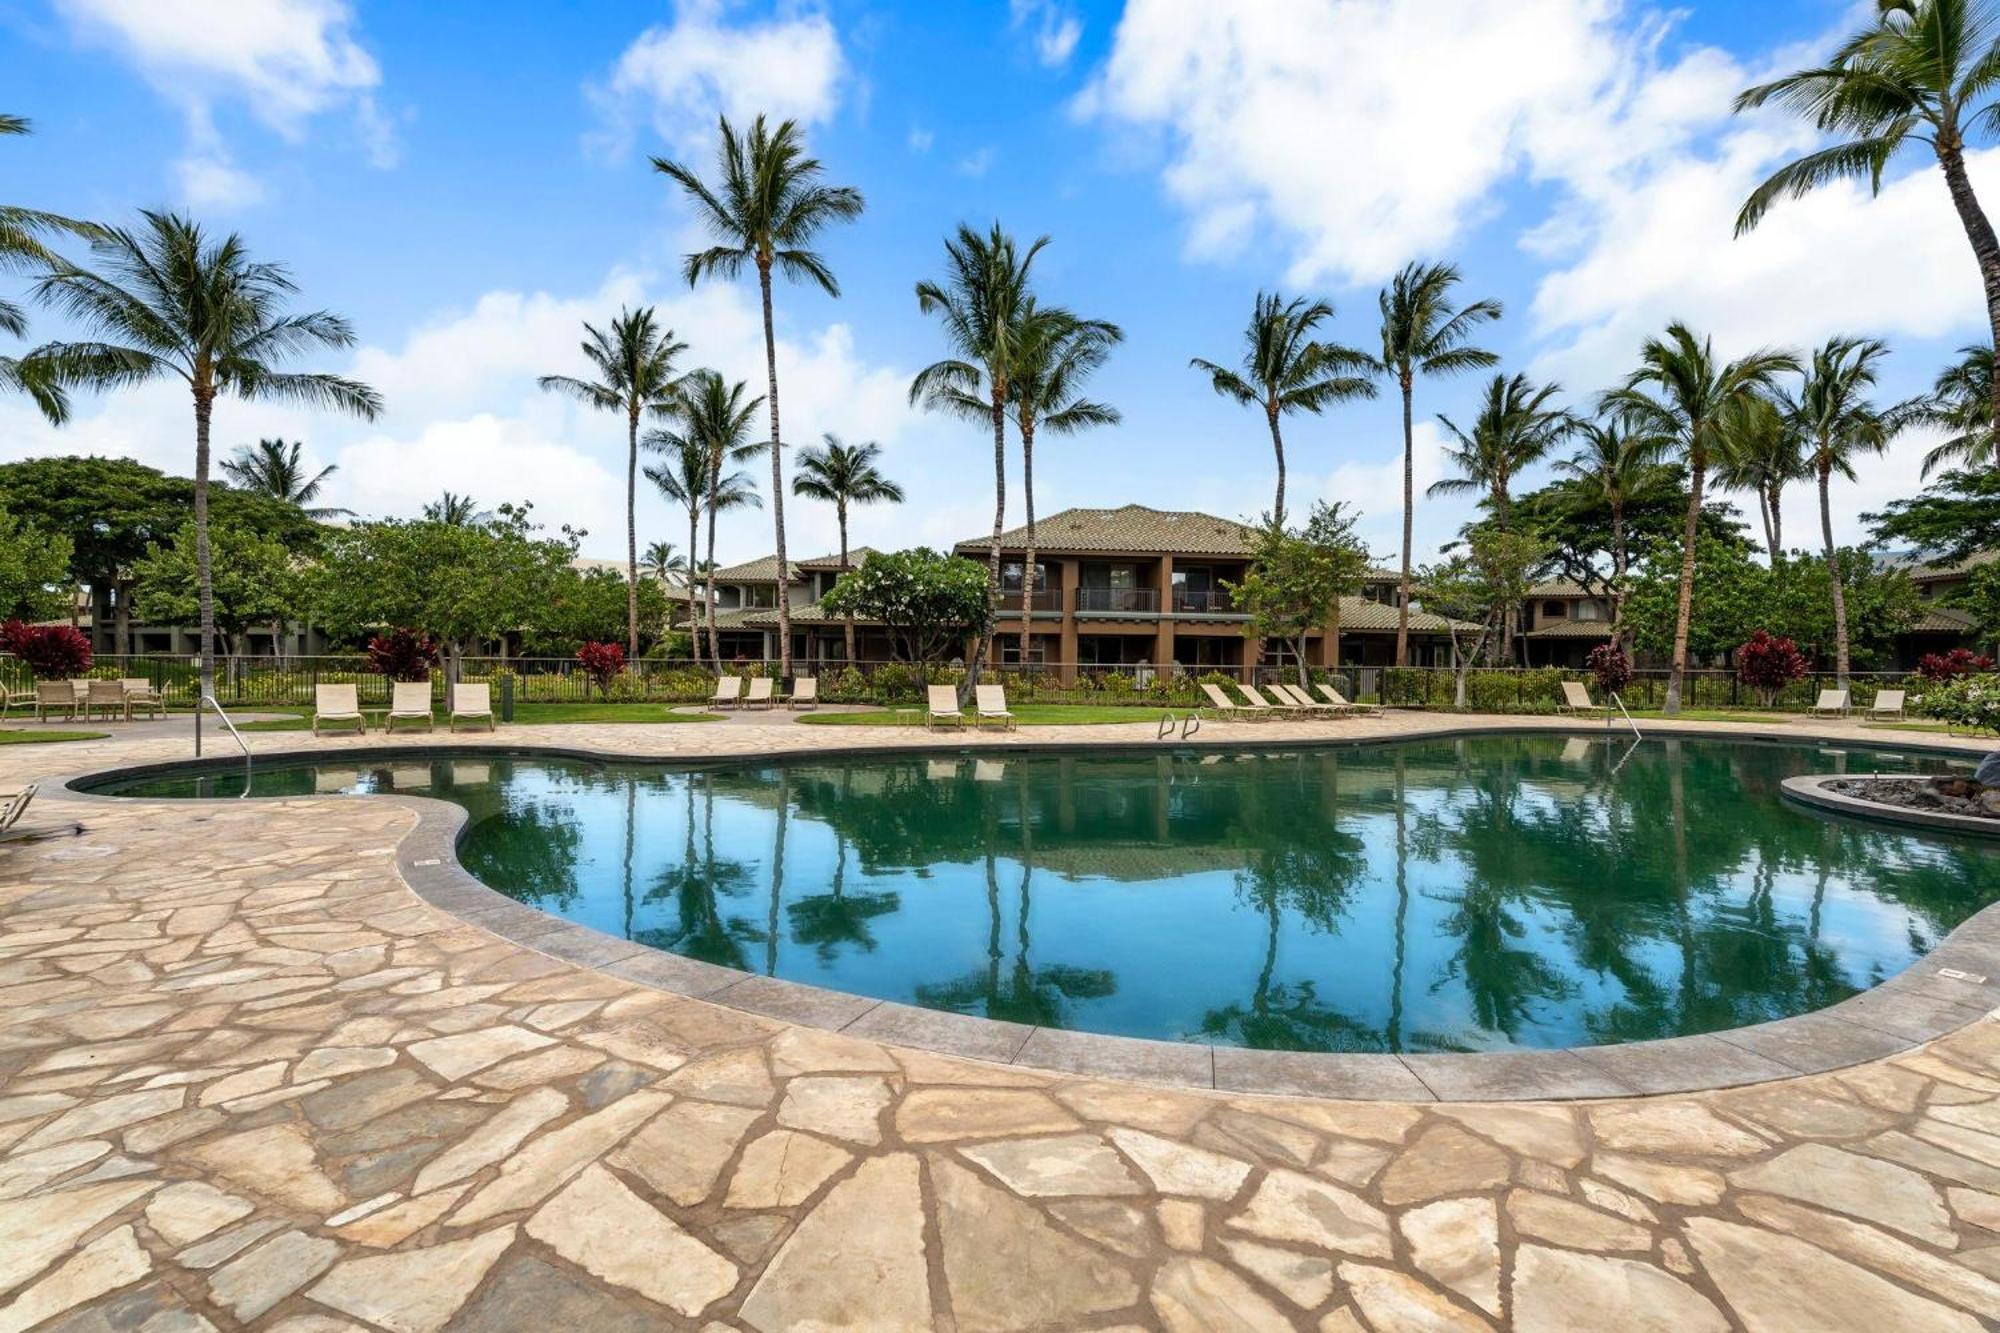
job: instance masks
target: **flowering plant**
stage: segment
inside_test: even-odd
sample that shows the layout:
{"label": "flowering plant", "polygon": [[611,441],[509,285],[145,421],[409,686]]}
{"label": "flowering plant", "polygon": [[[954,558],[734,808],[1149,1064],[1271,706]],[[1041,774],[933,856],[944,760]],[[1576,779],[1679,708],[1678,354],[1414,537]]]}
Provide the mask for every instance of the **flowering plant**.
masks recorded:
{"label": "flowering plant", "polygon": [[1916,704],[1924,714],[1943,721],[1952,729],[1964,728],[1971,731],[2000,731],[2000,674],[1960,675],[1928,687]]}
{"label": "flowering plant", "polygon": [[366,648],[371,668],[391,681],[416,682],[427,681],[439,658],[438,646],[428,633],[408,628],[396,628],[370,638]]}
{"label": "flowering plant", "polygon": [[1793,639],[1773,635],[1759,628],[1737,651],[1738,679],[1755,689],[1765,707],[1772,706],[1780,692],[1789,684],[1805,676],[1809,667]]}
{"label": "flowering plant", "polygon": [[576,658],[579,665],[602,693],[608,697],[612,681],[625,670],[626,656],[622,646],[611,642],[585,641],[577,651]]}
{"label": "flowering plant", "polygon": [[77,629],[67,625],[31,625],[17,619],[0,626],[0,647],[18,658],[38,680],[65,679],[80,676],[90,669],[94,657],[88,638]]}
{"label": "flowering plant", "polygon": [[1586,655],[1584,666],[1590,671],[1601,694],[1606,696],[1619,693],[1626,689],[1634,678],[1634,671],[1630,657],[1615,643],[1607,643],[1594,648]]}

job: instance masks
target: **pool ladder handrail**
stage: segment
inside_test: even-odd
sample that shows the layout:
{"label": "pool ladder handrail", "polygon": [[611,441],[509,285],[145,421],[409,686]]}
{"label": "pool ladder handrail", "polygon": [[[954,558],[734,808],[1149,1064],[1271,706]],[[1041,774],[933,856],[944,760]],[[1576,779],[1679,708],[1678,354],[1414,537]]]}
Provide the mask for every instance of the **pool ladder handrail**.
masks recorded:
{"label": "pool ladder handrail", "polygon": [[1164,712],[1156,730],[1156,740],[1172,740],[1178,727],[1178,739],[1186,740],[1198,732],[1201,724],[1198,712],[1192,711],[1182,718],[1178,718],[1170,710]]}
{"label": "pool ladder handrail", "polygon": [[210,693],[202,696],[198,702],[195,712],[195,727],[196,757],[201,755],[201,711],[203,707],[211,708],[237,743],[243,754],[246,767],[246,779],[242,796],[248,797],[250,786],[247,776],[253,762],[253,752],[214,695]]}
{"label": "pool ladder handrail", "polygon": [[[1608,695],[1626,721],[1636,739],[1643,740],[1643,736],[1618,693],[1614,691]],[[1607,712],[1607,730],[1612,726],[1610,717]]]}

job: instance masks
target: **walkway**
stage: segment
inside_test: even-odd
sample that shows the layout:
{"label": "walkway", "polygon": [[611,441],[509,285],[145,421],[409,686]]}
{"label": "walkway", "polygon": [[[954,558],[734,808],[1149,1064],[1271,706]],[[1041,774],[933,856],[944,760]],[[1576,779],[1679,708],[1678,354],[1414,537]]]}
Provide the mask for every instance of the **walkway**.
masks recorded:
{"label": "walkway", "polygon": [[[83,817],[86,835],[0,848],[0,1328],[381,1330],[1163,1327],[1173,1329],[1977,1329],[2000,1321],[2000,1023],[1988,1016],[1922,1049],[1826,1075],[1703,1094],[1546,1105],[1343,1103],[1169,1090],[924,1054],[666,994],[505,941],[416,899],[393,868],[413,814],[393,801],[329,798],[211,805],[49,802],[29,818]],[[797,745],[800,732],[784,726],[518,728],[502,738],[660,754],[752,753]],[[0,750],[0,784],[185,751],[174,740],[114,740]],[[840,727],[812,735],[814,749],[911,744],[896,731]],[[979,744],[1144,738],[1134,727],[980,738]],[[1205,730],[1269,741],[1325,732],[1323,723]],[[1449,728],[1440,718],[1351,722],[1357,735]],[[1825,735],[1892,745],[1902,736],[1836,724]],[[262,734],[259,749],[302,749],[310,736]]]}

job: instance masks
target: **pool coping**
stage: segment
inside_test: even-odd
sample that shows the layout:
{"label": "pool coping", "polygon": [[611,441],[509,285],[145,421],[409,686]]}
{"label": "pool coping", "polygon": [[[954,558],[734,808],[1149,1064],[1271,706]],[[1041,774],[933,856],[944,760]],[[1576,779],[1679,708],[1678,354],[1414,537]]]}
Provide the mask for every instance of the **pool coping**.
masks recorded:
{"label": "pool coping", "polygon": [[[930,1009],[719,967],[599,932],[517,901],[477,880],[457,859],[457,845],[468,820],[464,807],[434,798],[382,794],[415,814],[415,825],[396,845],[394,864],[408,888],[437,909],[519,946],[641,986],[804,1026],[945,1055],[1056,1073],[1129,1080],[1204,1091],[1396,1102],[1474,1102],[1573,1100],[1705,1091],[1829,1072],[1902,1053],[1986,1017],[2000,1006],[2000,901],[1963,920],[1926,956],[1876,986],[1819,1011],[1726,1031],[1614,1045],[1463,1053],[1287,1052],[1126,1037],[1033,1026]],[[979,748],[927,739],[917,744],[844,749],[780,747],[750,755],[643,755],[559,743],[413,744],[257,752],[256,760],[363,762],[402,758],[568,758],[603,764],[662,764],[702,769],[849,756],[963,755]],[[1553,722],[1382,735],[1285,738],[1281,749],[1351,748],[1487,735],[1596,734],[1599,727]],[[245,760],[227,757],[120,765],[50,780],[51,796],[84,802],[131,800],[82,787],[204,767],[226,772]],[[1857,744],[1851,739],[1678,726],[1659,737],[1785,744]],[[1007,754],[1149,748],[1121,739],[1016,743]],[[1234,735],[1175,745],[1184,749],[1273,748],[1273,741]],[[1886,742],[1876,748],[1965,756],[1966,747],[1915,742]],[[1863,812],[1840,809],[1824,791],[1802,806],[1836,818]]]}
{"label": "pool coping", "polygon": [[1830,789],[1829,782],[1851,780],[1853,775],[1816,775],[1787,778],[1781,782],[1782,795],[1801,805],[1908,828],[1962,833],[1977,837],[2000,838],[2000,820],[1963,815],[1947,811],[1930,811],[1891,805],[1852,796]]}

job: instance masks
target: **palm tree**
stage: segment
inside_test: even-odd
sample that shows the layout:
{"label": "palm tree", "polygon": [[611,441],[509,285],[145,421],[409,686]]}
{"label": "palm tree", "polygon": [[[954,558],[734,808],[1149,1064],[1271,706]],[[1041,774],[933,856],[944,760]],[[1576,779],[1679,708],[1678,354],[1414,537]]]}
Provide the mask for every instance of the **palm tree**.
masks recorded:
{"label": "palm tree", "polygon": [[717,371],[706,369],[691,374],[674,414],[683,428],[678,432],[656,432],[656,436],[670,448],[677,448],[680,438],[692,439],[706,454],[709,470],[703,496],[708,518],[706,555],[701,572],[705,575],[705,617],[712,665],[721,670],[716,629],[715,547],[717,515],[741,507],[762,507],[752,482],[744,473],[730,473],[725,486],[724,465],[755,457],[767,444],[748,441],[751,421],[764,400],[749,396],[746,383],[725,381]]}
{"label": "palm tree", "polygon": [[1775,571],[1782,567],[1783,551],[1781,499],[1785,486],[1809,475],[1799,435],[1791,419],[1777,401],[1759,394],[1747,398],[1728,415],[1712,474],[1718,489],[1749,491],[1755,495],[1766,538],[1770,567]]}
{"label": "palm tree", "polygon": [[641,554],[641,565],[643,572],[663,584],[676,574],[686,575],[688,568],[687,558],[677,553],[677,549],[670,541],[660,540],[650,543]]}
{"label": "palm tree", "polygon": [[1671,472],[1658,461],[1669,443],[1665,436],[1630,426],[1615,416],[1595,421],[1578,422],[1577,431],[1583,443],[1576,454],[1554,466],[1569,479],[1580,502],[1593,507],[1601,504],[1609,509],[1613,572],[1610,588],[1613,643],[1619,643],[1623,632],[1622,614],[1626,597],[1629,556],[1626,516],[1631,502],[1663,486]]}
{"label": "palm tree", "polygon": [[[657,430],[647,433],[645,448],[666,455],[666,465],[645,467],[644,474],[669,499],[685,507],[689,521],[690,550],[694,547],[704,509],[709,517],[709,559],[705,562],[707,581],[705,616],[711,663],[719,668],[715,611],[713,544],[716,513],[732,509],[761,507],[761,500],[746,472],[722,472],[721,463],[730,456],[728,449],[716,449],[709,435],[691,425],[680,431]],[[688,405],[691,409],[706,397],[700,379],[692,387]],[[758,404],[752,402],[739,413],[746,420]],[[696,372],[707,377],[715,372]]]}
{"label": "palm tree", "polygon": [[[882,449],[874,441],[848,446],[832,433],[823,434],[823,446],[810,446],[801,452],[793,484],[794,494],[835,504],[839,538],[839,569],[843,574],[849,570],[848,517],[850,504],[901,503],[905,496],[901,486],[883,476],[874,463]],[[844,631],[846,660],[851,665],[856,659],[856,625],[851,611],[845,618]]]}
{"label": "palm tree", "polygon": [[[45,269],[59,262],[44,242],[52,234],[60,232],[90,239],[102,234],[98,227],[42,211],[11,205],[0,205],[0,272]],[[68,402],[62,386],[50,378],[47,367],[34,361],[0,356],[0,388],[27,393],[51,424],[61,425],[68,417]],[[0,298],[0,331],[17,337],[26,334],[26,313],[15,303]],[[0,136],[24,136],[32,132],[31,121],[18,115],[0,114]]]}
{"label": "palm tree", "polygon": [[[854,188],[821,184],[822,164],[808,156],[796,122],[787,119],[772,132],[761,114],[753,122],[747,140],[739,138],[726,117],[720,119],[719,184],[712,190],[688,167],[655,156],[653,166],[681,185],[719,245],[686,257],[683,273],[690,286],[707,275],[735,278],[747,262],[754,265],[759,279],[767,366],[773,510],[777,564],[781,575],[788,570],[783,504],[782,448],[771,282],[774,267],[790,278],[810,280],[832,297],[840,296],[839,284],[821,256],[807,246],[829,223],[854,220],[864,209],[863,197]],[[782,677],[791,676],[791,638],[788,600],[782,595],[777,600]]]}
{"label": "palm tree", "polygon": [[344,508],[310,505],[319,495],[327,479],[338,470],[337,465],[328,465],[309,475],[303,456],[303,444],[279,439],[260,439],[255,447],[242,445],[233,457],[222,461],[219,466],[232,483],[243,489],[299,506],[308,516],[316,519],[348,515],[353,511]]}
{"label": "palm tree", "polygon": [[194,508],[201,654],[200,687],[204,695],[213,691],[215,627],[209,524],[210,436],[214,402],[227,394],[343,410],[371,420],[382,410],[377,391],[356,380],[332,374],[283,371],[278,366],[310,348],[347,348],[356,340],[348,321],[327,311],[289,313],[285,307],[297,287],[282,265],[251,260],[239,235],[213,240],[192,220],[179,214],[145,211],[139,230],[105,229],[91,241],[101,273],[58,260],[36,287],[36,295],[98,339],[48,344],[33,354],[57,385],[119,388],[173,375],[190,388],[195,418]]}
{"label": "palm tree", "polygon": [[1334,316],[1331,304],[1297,297],[1287,303],[1278,293],[1258,293],[1251,319],[1244,332],[1245,349],[1240,373],[1201,358],[1191,358],[1190,366],[1209,376],[1214,392],[1243,404],[1261,407],[1266,416],[1276,460],[1277,480],[1272,522],[1282,526],[1285,514],[1286,465],[1279,418],[1297,410],[1320,414],[1329,404],[1375,396],[1375,385],[1360,373],[1372,367],[1372,359],[1358,350],[1312,339],[1313,329]]}
{"label": "palm tree", "polygon": [[1828,567],[1834,616],[1837,689],[1849,687],[1850,645],[1840,554],[1835,542],[1830,505],[1830,481],[1836,472],[1852,481],[1854,459],[1865,453],[1880,453],[1900,428],[1908,408],[1879,409],[1868,399],[1889,348],[1880,340],[1835,336],[1813,353],[1795,400],[1789,403],[1789,421],[1805,446],[1805,462],[1817,481],[1823,548]]}
{"label": "palm tree", "polygon": [[638,551],[636,525],[636,493],[641,418],[665,416],[675,403],[681,382],[673,361],[687,346],[656,321],[654,308],[647,307],[632,311],[621,310],[606,332],[586,323],[581,349],[597,376],[594,381],[559,375],[543,375],[537,380],[542,389],[564,393],[593,408],[622,413],[627,423],[628,447],[626,508],[628,547],[628,657],[638,659]]}
{"label": "palm tree", "polygon": [[1497,365],[1497,355],[1468,343],[1477,324],[1499,319],[1503,309],[1498,301],[1479,300],[1454,310],[1448,298],[1462,277],[1455,264],[1408,264],[1379,295],[1381,358],[1373,364],[1377,374],[1394,375],[1401,393],[1403,429],[1403,521],[1395,665],[1408,666],[1408,624],[1411,595],[1414,488],[1413,393],[1417,375],[1446,376]]}
{"label": "palm tree", "polygon": [[1710,339],[1699,338],[1682,323],[1674,322],[1660,338],[1648,339],[1641,351],[1639,368],[1629,376],[1624,387],[1607,393],[1604,400],[1631,428],[1663,436],[1688,467],[1689,493],[1683,531],[1675,636],[1664,710],[1670,715],[1679,713],[1687,663],[1698,528],[1709,461],[1721,447],[1730,416],[1749,397],[1772,393],[1779,373],[1797,369],[1796,359],[1788,353],[1760,350],[1728,363],[1717,362]]}
{"label": "palm tree", "polygon": [[1000,582],[1000,545],[1005,513],[1005,428],[1024,315],[1031,306],[1029,279],[1033,261],[1050,238],[1039,237],[1022,252],[997,221],[984,237],[963,223],[946,243],[947,273],[942,281],[922,280],[916,287],[919,310],[939,317],[953,356],[929,365],[912,380],[909,402],[971,421],[989,421],[994,442],[995,512],[989,558],[986,621],[976,646],[963,689],[975,686],[993,637]]}
{"label": "palm tree", "polygon": [[[1991,341],[2000,342],[2000,241],[1973,189],[1964,158],[1966,134],[1994,127],[2000,106],[1991,96],[2000,74],[2000,17],[1989,0],[1877,0],[1875,20],[1843,41],[1825,63],[1746,90],[1734,100],[1738,112],[1775,102],[1841,140],[1784,165],[1754,190],[1738,214],[1735,232],[1740,236],[1755,227],[1779,197],[1801,197],[1826,183],[1862,179],[1877,193],[1889,162],[1909,143],[1928,144],[1942,170],[1951,200],[1973,251],[1984,286]],[[1989,386],[1990,419],[2000,419],[2000,389]]]}
{"label": "palm tree", "polygon": [[1993,347],[1977,344],[1959,348],[1960,359],[1939,372],[1929,397],[1912,407],[1912,420],[1940,426],[1952,432],[1950,437],[1927,453],[1921,474],[1927,479],[1936,468],[1957,462],[1969,468],[1988,467],[2000,460],[1993,429]]}
{"label": "palm tree", "polygon": [[476,500],[470,494],[459,494],[445,489],[437,500],[425,503],[422,510],[422,517],[426,521],[457,527],[474,526],[491,520],[491,513],[480,509]]}
{"label": "palm tree", "polygon": [[1106,360],[1112,347],[1123,340],[1122,330],[1107,321],[1081,319],[1060,308],[1040,308],[1030,296],[1023,314],[1017,361],[1010,376],[1016,423],[1022,440],[1026,549],[1024,553],[1019,658],[1024,670],[1029,664],[1032,639],[1032,605],[1038,560],[1033,489],[1033,448],[1038,427],[1064,436],[1095,426],[1117,424],[1122,418],[1115,408],[1080,397],[1081,386]]}

